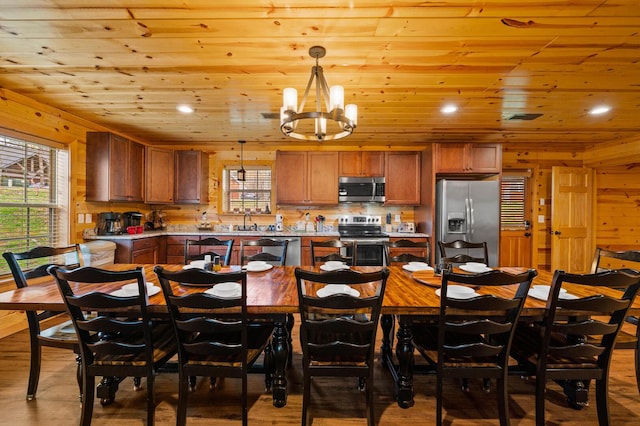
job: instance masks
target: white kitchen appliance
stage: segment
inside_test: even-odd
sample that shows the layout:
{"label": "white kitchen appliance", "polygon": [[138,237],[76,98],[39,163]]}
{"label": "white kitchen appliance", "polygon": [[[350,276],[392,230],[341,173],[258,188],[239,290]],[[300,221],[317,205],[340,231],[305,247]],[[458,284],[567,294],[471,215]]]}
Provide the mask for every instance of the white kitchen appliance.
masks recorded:
{"label": "white kitchen appliance", "polygon": [[276,214],[275,217],[275,231],[282,231],[284,230],[283,219],[283,215],[281,214]]}

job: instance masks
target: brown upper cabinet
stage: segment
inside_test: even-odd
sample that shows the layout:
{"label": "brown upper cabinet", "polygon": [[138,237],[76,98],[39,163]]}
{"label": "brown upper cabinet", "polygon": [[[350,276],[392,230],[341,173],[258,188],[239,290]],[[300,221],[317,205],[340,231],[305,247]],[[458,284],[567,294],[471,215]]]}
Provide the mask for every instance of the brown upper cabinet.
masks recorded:
{"label": "brown upper cabinet", "polygon": [[142,202],[144,198],[144,154],[145,150],[143,145],[114,134],[107,132],[87,132],[86,159],[86,201],[121,201]]}
{"label": "brown upper cabinet", "polygon": [[435,173],[471,173],[492,174],[501,172],[502,159],[501,158],[501,144],[484,144],[462,143],[442,143],[438,144],[434,144],[434,169]]}
{"label": "brown upper cabinet", "polygon": [[207,154],[197,150],[179,150],[175,152],[175,171],[174,203],[179,204],[203,204],[208,202],[208,173],[209,167]]}
{"label": "brown upper cabinet", "polygon": [[420,205],[420,196],[421,156],[419,152],[387,152],[385,160],[385,205]]}
{"label": "brown upper cabinet", "polygon": [[365,177],[374,176],[384,176],[384,160],[385,156],[384,152],[379,152],[355,151],[353,152],[339,152],[339,176],[361,176]]}
{"label": "brown upper cabinet", "polygon": [[174,202],[174,150],[170,149],[147,146],[145,153],[145,203],[170,204]]}
{"label": "brown upper cabinet", "polygon": [[276,156],[276,204],[305,205],[338,205],[338,152],[277,151]]}

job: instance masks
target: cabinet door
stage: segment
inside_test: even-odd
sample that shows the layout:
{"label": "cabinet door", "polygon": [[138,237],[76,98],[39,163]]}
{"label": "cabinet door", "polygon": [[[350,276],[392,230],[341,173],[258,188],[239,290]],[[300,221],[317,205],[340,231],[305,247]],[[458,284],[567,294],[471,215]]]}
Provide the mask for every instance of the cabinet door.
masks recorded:
{"label": "cabinet door", "polygon": [[339,176],[361,176],[362,172],[361,162],[362,160],[361,152],[356,151],[354,152],[339,152]]}
{"label": "cabinet door", "polygon": [[416,152],[387,152],[385,160],[385,205],[420,205],[420,153]]}
{"label": "cabinet door", "polygon": [[174,151],[170,149],[151,147],[147,147],[145,157],[145,176],[146,180],[145,191],[145,202],[150,203],[172,203],[174,194]]}
{"label": "cabinet door", "polygon": [[129,160],[129,149],[130,141],[117,135],[111,135],[109,154],[109,182],[110,180],[109,196],[110,200],[117,201],[128,201],[130,192],[129,189],[129,178],[128,174],[130,161]]}
{"label": "cabinet door", "polygon": [[384,176],[384,152],[364,152],[356,151],[354,152],[339,152],[339,176],[354,176],[358,177],[363,176]]}
{"label": "cabinet door", "polygon": [[[144,155],[145,149],[144,145],[131,141],[130,140],[129,149],[128,192],[128,201],[136,201],[143,202],[144,198]],[[114,170],[113,173],[117,174],[119,170]]]}
{"label": "cabinet door", "polygon": [[330,205],[338,205],[338,152],[308,152],[308,192],[307,203]]}
{"label": "cabinet door", "polygon": [[208,156],[201,151],[189,150],[179,151],[175,151],[175,190],[174,197],[175,203],[192,204],[202,204],[208,202]]}
{"label": "cabinet door", "polygon": [[471,144],[469,148],[469,159],[470,165],[469,169],[474,173],[500,173],[502,161],[501,158],[501,144]]}
{"label": "cabinet door", "polygon": [[276,156],[276,198],[277,204],[303,204],[307,197],[307,181],[306,164],[307,156],[306,152],[287,152],[277,151]]}
{"label": "cabinet door", "polygon": [[467,162],[467,153],[466,144],[460,143],[449,143],[445,144],[435,144],[434,149],[434,169],[436,173],[462,173],[466,172],[468,167]]}

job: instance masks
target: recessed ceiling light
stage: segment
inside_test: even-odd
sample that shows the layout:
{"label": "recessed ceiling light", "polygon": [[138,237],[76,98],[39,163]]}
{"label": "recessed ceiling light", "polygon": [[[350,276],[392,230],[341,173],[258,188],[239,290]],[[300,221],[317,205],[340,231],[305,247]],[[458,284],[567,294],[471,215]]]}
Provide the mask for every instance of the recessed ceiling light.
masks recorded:
{"label": "recessed ceiling light", "polygon": [[600,115],[608,112],[612,109],[610,107],[605,105],[601,105],[593,108],[588,112],[592,115]]}
{"label": "recessed ceiling light", "polygon": [[194,111],[194,109],[190,106],[185,104],[181,104],[176,107],[177,110],[183,113],[188,114],[193,113]]}
{"label": "recessed ceiling light", "polygon": [[451,114],[457,111],[458,110],[457,106],[452,104],[447,104],[449,105],[446,105],[441,108],[441,112],[445,114]]}

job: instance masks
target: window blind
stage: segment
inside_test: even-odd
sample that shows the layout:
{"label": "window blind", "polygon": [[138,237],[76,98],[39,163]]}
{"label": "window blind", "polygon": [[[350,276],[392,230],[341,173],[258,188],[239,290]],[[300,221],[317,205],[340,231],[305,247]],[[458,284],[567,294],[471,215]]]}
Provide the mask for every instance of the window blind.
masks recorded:
{"label": "window blind", "polygon": [[[0,251],[22,252],[38,246],[62,246],[68,244],[68,153],[64,150],[0,134]],[[9,273],[6,263],[2,262],[0,266],[0,274]],[[34,266],[26,264],[21,266],[28,268]]]}
{"label": "window blind", "polygon": [[503,176],[501,183],[501,206],[500,210],[501,220],[501,227],[504,229],[524,229],[526,216],[526,176]]}

